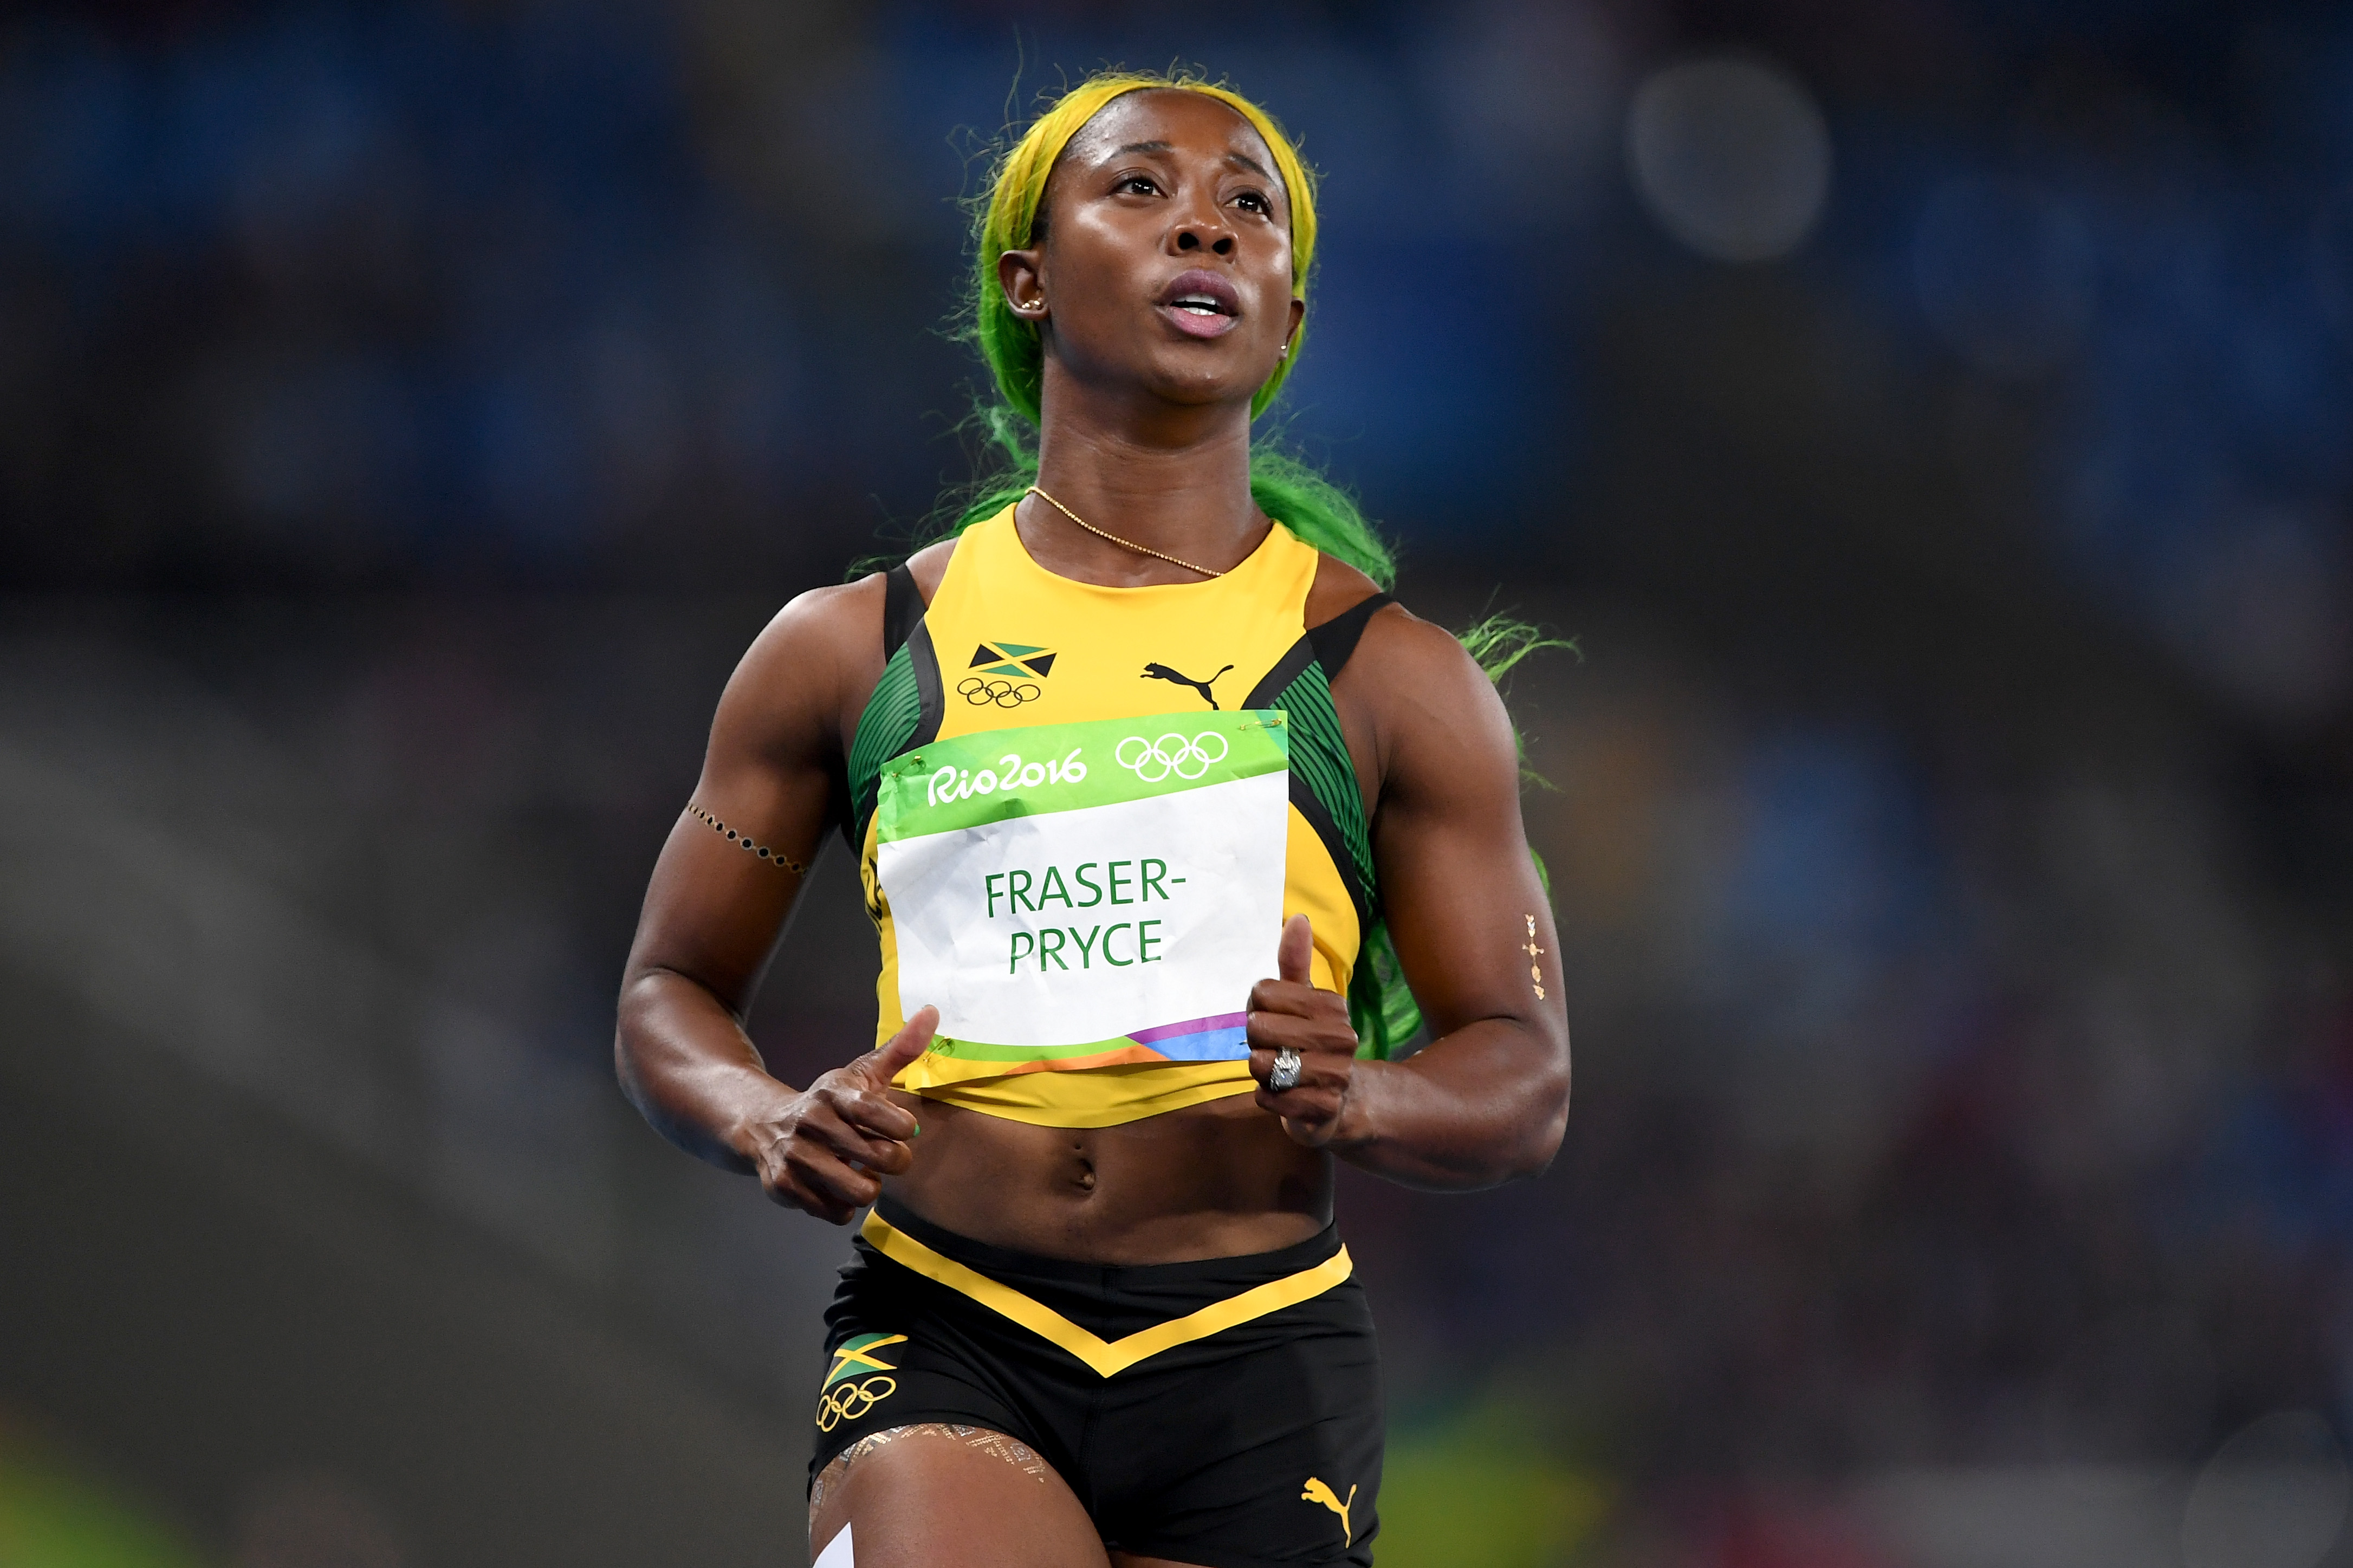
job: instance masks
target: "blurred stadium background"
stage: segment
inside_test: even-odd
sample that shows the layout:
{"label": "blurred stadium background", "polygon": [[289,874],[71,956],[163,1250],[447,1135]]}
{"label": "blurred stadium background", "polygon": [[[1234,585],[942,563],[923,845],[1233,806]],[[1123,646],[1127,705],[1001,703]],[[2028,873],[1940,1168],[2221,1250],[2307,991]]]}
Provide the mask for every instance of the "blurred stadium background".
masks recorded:
{"label": "blurred stadium background", "polygon": [[[1393,1376],[1384,1568],[2303,1568],[2344,1563],[2353,1330],[2353,11],[2285,0],[1588,0],[1198,8],[823,0],[121,0],[8,6],[0,51],[0,1566],[339,1568],[797,1563],[818,1310],[846,1243],[658,1143],[612,1087],[609,1008],[644,876],[695,773],[703,723],[735,655],[782,600],[913,536],[970,461],[955,431],[976,369],[952,332],[976,153],[1045,88],[1099,64],[1195,61],[1270,102],[1325,173],[1325,237],[1308,350],[1277,423],[1360,491],[1403,544],[1408,602],[1459,626],[1492,601],[1579,640],[1515,678],[1569,972],[1578,1083],[1567,1146],[1546,1180],[1483,1196],[1432,1198],[1352,1180],[1343,1222],[1374,1289]],[[872,949],[840,851],[824,862],[755,1020],[778,1070],[803,1080],[868,1037]]]}

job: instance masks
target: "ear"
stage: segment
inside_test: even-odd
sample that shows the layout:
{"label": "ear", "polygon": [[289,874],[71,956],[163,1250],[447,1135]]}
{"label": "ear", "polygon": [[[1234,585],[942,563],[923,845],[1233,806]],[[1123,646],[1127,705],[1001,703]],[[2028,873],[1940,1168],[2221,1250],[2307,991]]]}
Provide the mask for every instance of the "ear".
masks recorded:
{"label": "ear", "polygon": [[1018,317],[1034,323],[1042,323],[1045,309],[1042,280],[1042,247],[1002,252],[997,262],[997,274],[1003,293]]}
{"label": "ear", "polygon": [[1284,341],[1286,346],[1294,343],[1302,328],[1305,312],[1304,300],[1294,296],[1290,302],[1289,323]]}

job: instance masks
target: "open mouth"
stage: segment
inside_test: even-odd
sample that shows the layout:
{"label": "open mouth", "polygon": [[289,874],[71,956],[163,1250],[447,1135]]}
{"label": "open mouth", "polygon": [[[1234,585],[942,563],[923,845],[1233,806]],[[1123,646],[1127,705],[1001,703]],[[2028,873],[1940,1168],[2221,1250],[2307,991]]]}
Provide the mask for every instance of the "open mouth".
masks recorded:
{"label": "open mouth", "polygon": [[1219,274],[1195,268],[1173,278],[1162,290],[1157,302],[1164,314],[1181,331],[1194,337],[1218,336],[1231,329],[1241,314],[1240,295],[1231,283]]}
{"label": "open mouth", "polygon": [[1220,330],[1241,314],[1240,297],[1232,284],[1220,275],[1195,268],[1171,279],[1159,295],[1158,305],[1178,319],[1179,325],[1196,328],[1204,327]]}

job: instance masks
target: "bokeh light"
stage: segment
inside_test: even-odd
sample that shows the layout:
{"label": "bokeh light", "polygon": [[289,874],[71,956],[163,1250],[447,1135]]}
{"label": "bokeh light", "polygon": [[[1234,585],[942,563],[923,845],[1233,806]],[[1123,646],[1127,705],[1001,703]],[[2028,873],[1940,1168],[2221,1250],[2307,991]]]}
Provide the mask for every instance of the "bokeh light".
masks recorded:
{"label": "bokeh light", "polygon": [[1781,68],[1752,58],[1720,58],[1673,65],[1649,77],[1634,95],[1627,123],[1627,153],[1637,188],[1661,226],[1694,250],[1721,261],[1751,262],[1778,258],[1795,251],[1810,233],[1829,195],[1832,163],[1830,133],[1820,109],[1801,84]]}

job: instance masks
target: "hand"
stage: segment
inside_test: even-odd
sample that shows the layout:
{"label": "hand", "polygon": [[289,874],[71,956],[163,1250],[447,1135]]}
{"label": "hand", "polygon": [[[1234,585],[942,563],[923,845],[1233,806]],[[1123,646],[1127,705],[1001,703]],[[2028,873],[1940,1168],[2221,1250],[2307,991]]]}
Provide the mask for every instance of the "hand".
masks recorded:
{"label": "hand", "polygon": [[1355,1083],[1356,1040],[1344,996],[1314,986],[1309,976],[1313,948],[1310,921],[1302,913],[1285,922],[1278,948],[1278,978],[1258,982],[1250,995],[1247,1029],[1251,1074],[1263,1087],[1272,1070],[1276,1052],[1288,1046],[1303,1058],[1296,1087],[1280,1093],[1261,1087],[1256,1103],[1281,1117],[1284,1131],[1296,1142],[1310,1148],[1323,1148],[1337,1135]]}
{"label": "hand", "polygon": [[763,1187],[775,1202],[842,1226],[880,1194],[880,1175],[902,1173],[914,1158],[909,1142],[921,1131],[913,1114],[889,1098],[891,1079],[928,1047],[939,1024],[937,1009],[926,1005],[886,1044],[842,1067],[829,1071],[748,1127],[743,1140]]}

